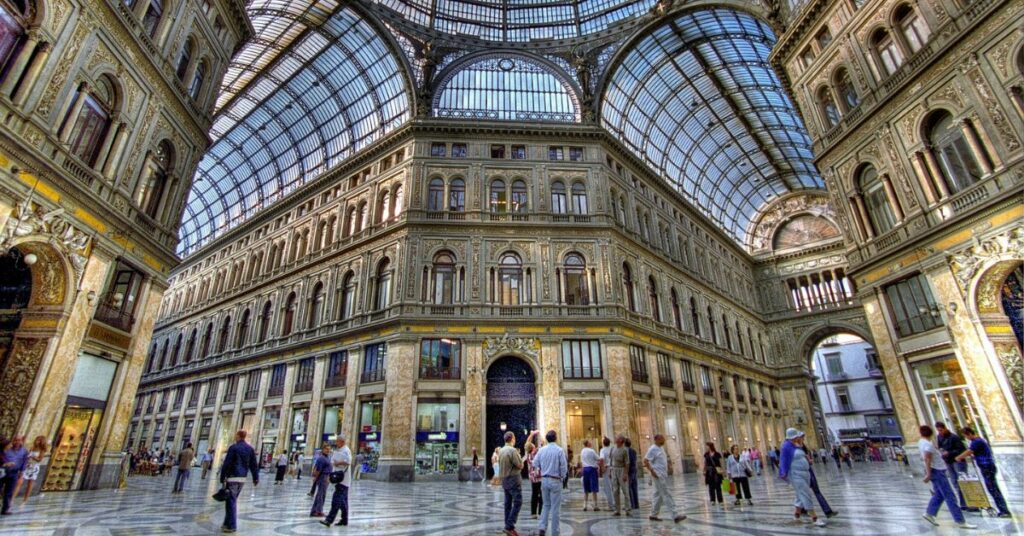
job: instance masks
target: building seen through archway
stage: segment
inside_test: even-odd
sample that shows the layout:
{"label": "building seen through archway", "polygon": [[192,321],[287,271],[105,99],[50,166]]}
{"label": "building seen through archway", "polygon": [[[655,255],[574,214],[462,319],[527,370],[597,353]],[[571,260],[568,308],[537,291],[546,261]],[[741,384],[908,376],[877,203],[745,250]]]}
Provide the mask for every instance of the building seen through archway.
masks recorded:
{"label": "building seen through archway", "polygon": [[[1022,467],[1021,266],[1024,248],[1020,195],[1024,189],[1024,41],[1013,25],[1019,6],[1010,1],[686,3],[665,0],[442,3],[419,0],[361,0],[340,3],[216,0],[126,2],[0,2],[0,272],[1,381],[17,394],[0,399],[0,432],[43,436],[55,446],[44,464],[43,489],[117,486],[124,451],[169,454],[192,442],[221,456],[240,427],[264,462],[282,450],[310,455],[324,442],[344,436],[361,456],[367,478],[396,481],[467,478],[474,448],[485,464],[502,431],[557,430],[578,455],[584,440],[625,433],[641,451],[662,433],[673,473],[698,470],[704,444],[777,447],[787,427],[806,428],[811,446],[828,446],[861,429],[868,439],[913,438],[918,424],[938,420],[974,425],[988,436],[1008,478],[1020,478]],[[871,342],[849,369],[827,359],[849,334]]]}

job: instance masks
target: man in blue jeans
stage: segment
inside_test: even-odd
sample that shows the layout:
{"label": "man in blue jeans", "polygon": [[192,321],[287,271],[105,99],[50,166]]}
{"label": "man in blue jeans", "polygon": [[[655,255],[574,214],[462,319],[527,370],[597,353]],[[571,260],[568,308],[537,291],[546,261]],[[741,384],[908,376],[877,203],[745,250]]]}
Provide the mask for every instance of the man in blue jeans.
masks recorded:
{"label": "man in blue jeans", "polygon": [[237,499],[244,485],[247,474],[252,473],[253,486],[258,486],[259,478],[259,467],[256,455],[252,447],[245,442],[247,431],[239,430],[235,436],[235,443],[228,448],[226,456],[220,470],[219,481],[226,487],[227,495],[225,502],[225,516],[221,532],[228,533],[235,533],[237,528]]}
{"label": "man in blue jeans", "polygon": [[934,431],[929,425],[922,425],[919,429],[921,438],[918,442],[918,448],[921,454],[923,462],[925,477],[923,481],[932,485],[932,495],[923,518],[932,525],[939,526],[936,516],[943,503],[946,504],[959,528],[964,529],[976,529],[977,525],[972,525],[967,523],[959,506],[956,495],[951,487],[946,475],[948,468],[938,449],[932,442]]}
{"label": "man in blue jeans", "polygon": [[501,478],[501,484],[504,491],[504,533],[509,536],[518,536],[515,526],[522,504],[522,480],[521,473],[523,466],[523,461],[519,452],[515,447],[515,434],[510,431],[504,434],[505,446],[499,450],[499,471]]}
{"label": "man in blue jeans", "polygon": [[963,462],[968,457],[973,457],[988,491],[992,497],[998,511],[998,518],[1012,518],[1008,508],[1006,501],[996,480],[997,470],[994,458],[991,449],[986,440],[977,435],[972,427],[962,427],[961,433],[969,442],[968,448],[955,459],[959,462]]}
{"label": "man in blue jeans", "polygon": [[958,474],[967,471],[966,463],[956,460],[966,449],[963,439],[949,430],[943,422],[935,422],[936,441],[943,461],[948,469],[948,478],[951,485],[958,497],[960,509],[966,511],[975,511],[979,509],[967,507],[964,497],[958,486]]}
{"label": "man in blue jeans", "polygon": [[545,536],[549,521],[551,526],[551,536],[559,536],[559,529],[560,507],[562,500],[562,481],[568,473],[568,465],[565,454],[557,444],[557,435],[554,430],[550,430],[545,435],[546,445],[540,449],[534,458],[533,463],[539,470],[541,475],[542,509],[539,524],[539,536]]}

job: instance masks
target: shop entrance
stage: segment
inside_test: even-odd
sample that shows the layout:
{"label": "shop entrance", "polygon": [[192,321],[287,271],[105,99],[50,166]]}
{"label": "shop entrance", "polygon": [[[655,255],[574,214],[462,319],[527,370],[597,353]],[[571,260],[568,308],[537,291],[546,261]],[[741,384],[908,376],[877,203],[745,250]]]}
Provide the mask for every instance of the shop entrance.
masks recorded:
{"label": "shop entrance", "polygon": [[489,461],[494,449],[504,445],[503,436],[507,430],[516,433],[517,446],[522,447],[524,439],[536,425],[536,393],[535,376],[531,367],[524,360],[511,356],[507,356],[496,359],[487,370],[486,442],[487,452],[481,457],[487,461],[488,476],[494,476]]}

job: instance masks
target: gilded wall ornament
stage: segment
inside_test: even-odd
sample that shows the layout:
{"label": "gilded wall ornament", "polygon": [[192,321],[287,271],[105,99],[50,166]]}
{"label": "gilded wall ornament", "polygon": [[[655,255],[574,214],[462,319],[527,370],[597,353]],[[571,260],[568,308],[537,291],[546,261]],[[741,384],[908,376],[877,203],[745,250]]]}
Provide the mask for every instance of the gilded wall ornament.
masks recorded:
{"label": "gilded wall ornament", "polygon": [[[973,245],[949,257],[949,262],[958,283],[964,295],[968,295],[971,283],[979,270],[992,260],[1007,256],[1014,258],[1024,258],[1024,226],[1019,226],[981,241],[976,237]],[[995,300],[995,296],[983,296],[979,294],[979,307],[995,306],[993,304],[981,303],[982,299],[989,301]]]}
{"label": "gilded wall ornament", "polygon": [[12,214],[3,230],[3,240],[9,242],[33,235],[40,235],[46,238],[48,243],[56,248],[68,258],[76,273],[75,282],[81,277],[87,260],[90,237],[75,227],[66,216],[62,207],[50,210],[24,199],[16,208],[16,214]]}
{"label": "gilded wall ornament", "polygon": [[16,339],[3,370],[0,374],[0,382],[4,387],[5,396],[0,397],[0,434],[10,438],[15,432],[26,402],[29,400],[31,390],[48,343],[45,339]]}
{"label": "gilded wall ornament", "polygon": [[525,356],[534,359],[539,358],[539,352],[537,340],[532,338],[528,338],[510,337],[508,333],[504,333],[501,337],[489,337],[484,340],[484,355],[488,360],[496,358],[505,353],[513,353]]}
{"label": "gilded wall ornament", "polygon": [[1024,360],[1015,344],[1002,344],[997,346],[996,350],[998,359],[1004,370],[1005,375],[1010,386],[1014,394],[1014,398],[1018,408],[1024,409]]}

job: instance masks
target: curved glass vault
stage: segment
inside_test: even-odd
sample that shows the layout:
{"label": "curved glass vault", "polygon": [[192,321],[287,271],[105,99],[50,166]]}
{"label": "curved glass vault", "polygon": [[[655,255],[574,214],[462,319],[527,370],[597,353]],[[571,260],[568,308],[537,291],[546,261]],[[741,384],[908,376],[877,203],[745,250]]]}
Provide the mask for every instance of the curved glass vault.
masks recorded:
{"label": "curved glass vault", "polygon": [[[750,223],[769,202],[792,191],[824,188],[812,161],[810,139],[767,58],[776,39],[767,24],[749,13],[722,8],[677,11],[628,39],[594,46],[588,68],[579,68],[578,57],[534,54],[524,40],[585,36],[633,17],[648,16],[654,1],[568,0],[367,0],[345,4],[253,0],[248,8],[258,35],[237,54],[225,78],[212,131],[213,144],[200,163],[183,219],[179,252],[186,255],[410,120],[418,106],[421,114],[452,121],[513,121],[526,124],[557,122],[572,123],[595,120],[739,243],[746,246]],[[455,35],[471,34],[504,43],[506,50],[477,55],[474,50],[435,49],[391,24],[376,23],[366,3],[385,6],[412,23]],[[432,53],[430,74],[410,69]]]}

